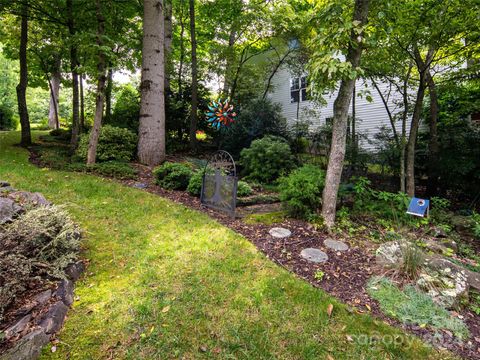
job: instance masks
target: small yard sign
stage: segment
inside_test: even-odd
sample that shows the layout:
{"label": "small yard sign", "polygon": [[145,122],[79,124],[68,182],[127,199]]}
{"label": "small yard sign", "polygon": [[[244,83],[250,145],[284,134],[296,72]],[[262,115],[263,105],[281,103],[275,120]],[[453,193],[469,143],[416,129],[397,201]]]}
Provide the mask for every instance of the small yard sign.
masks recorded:
{"label": "small yard sign", "polygon": [[410,202],[409,206],[407,210],[407,214],[410,214],[416,216],[423,217],[428,216],[429,212],[429,201],[430,200],[413,197]]}

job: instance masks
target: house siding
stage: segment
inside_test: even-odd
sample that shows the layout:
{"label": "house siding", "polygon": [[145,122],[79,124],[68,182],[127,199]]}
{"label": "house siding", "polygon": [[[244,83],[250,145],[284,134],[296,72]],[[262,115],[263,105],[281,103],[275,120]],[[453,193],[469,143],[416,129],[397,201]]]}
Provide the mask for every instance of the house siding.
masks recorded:
{"label": "house siding", "polygon": [[[325,96],[326,104],[320,105],[310,101],[300,101],[300,103],[291,103],[290,94],[290,80],[292,76],[287,68],[282,68],[277,72],[272,81],[273,89],[269,96],[272,101],[281,105],[283,114],[289,124],[293,124],[297,119],[297,106],[299,106],[298,111],[298,120],[303,121],[310,121],[312,131],[325,124],[327,118],[333,117],[333,107],[334,101],[337,95],[337,91]],[[363,135],[368,139],[361,140],[360,145],[363,149],[370,151],[375,151],[375,146],[371,144],[368,140],[373,140],[375,135],[383,125],[391,130],[391,126],[387,112],[380,96],[372,84],[363,80],[356,80],[356,91],[357,95],[355,101],[356,123],[356,132]],[[400,103],[402,99],[401,94],[392,90],[388,102],[393,114],[400,112],[402,108],[394,105]],[[379,83],[378,85],[383,94],[387,94],[390,88],[388,83]],[[397,132],[401,133],[401,123],[396,122]],[[368,91],[372,101],[367,101],[366,96],[366,91]],[[352,114],[353,101],[350,107],[349,114]],[[408,135],[410,121],[407,121],[407,133]],[[361,97],[357,94],[362,93]]]}

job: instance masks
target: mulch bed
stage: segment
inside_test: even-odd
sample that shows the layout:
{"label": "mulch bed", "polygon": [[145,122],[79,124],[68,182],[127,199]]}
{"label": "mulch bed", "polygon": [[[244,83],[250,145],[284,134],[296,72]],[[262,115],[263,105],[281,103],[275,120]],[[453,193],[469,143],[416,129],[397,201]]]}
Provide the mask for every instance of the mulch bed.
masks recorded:
{"label": "mulch bed", "polygon": [[[376,247],[365,239],[339,239],[349,244],[350,248],[344,252],[336,252],[323,246],[323,241],[330,235],[314,228],[311,224],[300,220],[286,219],[281,223],[273,225],[291,229],[292,235],[286,240],[276,240],[267,232],[273,227],[262,224],[248,224],[239,218],[234,218],[202,206],[199,199],[181,191],[169,191],[161,188],[155,184],[151,168],[136,164],[132,164],[138,171],[138,178],[134,180],[118,180],[123,184],[134,187],[139,184],[147,184],[145,191],[155,194],[207,214],[222,224],[241,234],[250,241],[271,260],[290,271],[314,286],[322,289],[350,306],[350,311],[358,313],[369,313],[378,319],[386,323],[403,329],[431,343],[440,348],[447,349],[464,358],[471,359],[480,359],[480,316],[464,309],[460,315],[469,328],[471,335],[471,339],[463,343],[457,341],[449,331],[442,331],[436,335],[434,331],[414,325],[406,325],[384,315],[376,301],[370,297],[366,291],[366,284],[371,275],[382,275],[383,270],[375,266],[375,260],[374,251]],[[300,255],[301,250],[311,247],[320,249],[328,254],[330,260],[321,264],[314,264],[303,259]],[[31,151],[30,162],[41,166],[41,160],[35,151]],[[314,274],[318,271],[322,271],[324,275],[321,280],[316,279]]]}

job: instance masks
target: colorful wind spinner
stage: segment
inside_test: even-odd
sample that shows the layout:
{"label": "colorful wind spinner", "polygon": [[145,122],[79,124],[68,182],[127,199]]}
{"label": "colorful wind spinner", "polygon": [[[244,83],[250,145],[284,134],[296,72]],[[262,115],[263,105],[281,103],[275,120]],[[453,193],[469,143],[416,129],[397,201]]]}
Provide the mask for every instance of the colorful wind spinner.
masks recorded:
{"label": "colorful wind spinner", "polygon": [[207,118],[207,122],[214,128],[218,130],[223,126],[230,126],[234,121],[236,114],[233,110],[233,105],[229,104],[229,99],[225,99],[223,102],[220,98],[218,101],[213,101],[208,105],[208,109],[209,109],[206,113]]}

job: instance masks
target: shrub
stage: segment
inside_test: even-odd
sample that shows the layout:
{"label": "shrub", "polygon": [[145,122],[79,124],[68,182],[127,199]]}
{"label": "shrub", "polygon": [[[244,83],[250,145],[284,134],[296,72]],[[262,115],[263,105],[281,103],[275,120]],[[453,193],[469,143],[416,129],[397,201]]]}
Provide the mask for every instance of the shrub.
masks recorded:
{"label": "shrub", "polygon": [[161,186],[162,188],[172,190],[184,190],[188,187],[190,180],[194,174],[192,169],[188,165],[180,163],[167,162],[162,165],[154,169],[154,175],[155,175],[157,184]]}
{"label": "shrub", "polygon": [[49,134],[53,137],[57,138],[57,139],[65,141],[70,139],[71,137],[71,129],[67,129],[59,128],[60,129],[55,129],[51,130]]}
{"label": "shrub", "polygon": [[10,107],[5,104],[1,104],[0,107],[0,130],[14,130],[17,128],[18,124],[18,120],[14,115],[14,113],[11,107]]}
{"label": "shrub", "polygon": [[237,185],[237,196],[240,197],[246,197],[251,195],[253,191],[253,190],[247,182],[240,180]]}
{"label": "shrub", "polygon": [[140,95],[137,89],[131,84],[124,84],[115,95],[116,99],[112,114],[105,119],[105,123],[117,127],[128,129],[137,134],[138,130],[140,109]]}
{"label": "shrub", "polygon": [[221,140],[221,148],[231,153],[234,158],[238,158],[242,150],[249,147],[254,140],[259,139],[267,135],[281,136],[286,138],[288,136],[287,123],[286,119],[282,116],[281,109],[278,104],[274,104],[270,100],[254,99],[245,103],[238,108],[238,115],[235,122],[226,130],[225,134]]}
{"label": "shrub", "polygon": [[115,161],[110,161],[108,162],[98,163],[86,166],[87,170],[97,174],[109,177],[120,179],[132,179],[136,177],[137,173],[135,169],[130,165],[128,163]]}
{"label": "shrub", "polygon": [[[119,161],[129,161],[133,159],[137,143],[137,136],[131,131],[127,129],[115,127],[106,124],[101,130],[98,143],[96,161],[101,162],[110,161],[114,160]],[[86,160],[90,133],[89,133],[82,136],[76,153],[82,160]]]}
{"label": "shrub", "polygon": [[472,228],[474,236],[478,239],[480,239],[480,214],[475,212],[474,211],[471,217],[472,221]]}
{"label": "shrub", "polygon": [[423,265],[425,258],[423,252],[416,245],[406,242],[401,248],[402,255],[403,261],[400,268],[401,272],[406,276],[411,279],[416,279]]}
{"label": "shrub", "polygon": [[78,256],[80,235],[79,231],[66,212],[55,206],[38,207],[28,211],[12,223],[4,227],[0,241],[0,290],[0,319],[7,306],[13,302],[25,289],[25,285],[42,275],[57,278],[65,278],[64,270]]}
{"label": "shrub", "polygon": [[244,172],[248,179],[256,180],[262,183],[271,183],[280,176],[289,172],[295,165],[294,159],[289,145],[284,139],[273,136],[267,136],[261,139],[253,141],[250,148],[242,150],[240,162],[244,168]]}
{"label": "shrub", "polygon": [[292,172],[289,176],[285,177],[280,180],[280,198],[289,215],[300,218],[308,218],[315,214],[321,204],[321,198],[325,180],[325,174],[321,169],[312,165],[306,165]]}
{"label": "shrub", "polygon": [[203,179],[203,171],[198,171],[193,174],[190,179],[188,184],[187,191],[190,195],[195,196],[200,196],[201,192],[202,185]]}

